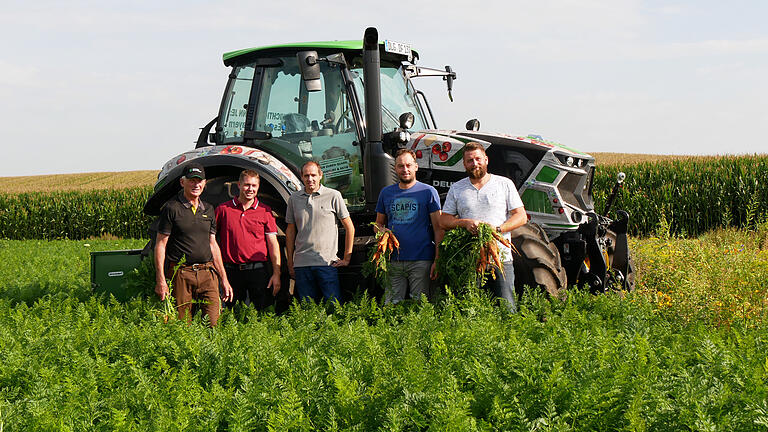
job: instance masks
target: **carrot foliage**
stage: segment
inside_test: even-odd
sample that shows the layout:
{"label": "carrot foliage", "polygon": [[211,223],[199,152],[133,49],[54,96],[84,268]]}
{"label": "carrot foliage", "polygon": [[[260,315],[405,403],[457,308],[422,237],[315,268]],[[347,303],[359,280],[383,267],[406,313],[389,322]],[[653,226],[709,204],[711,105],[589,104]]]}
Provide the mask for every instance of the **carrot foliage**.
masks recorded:
{"label": "carrot foliage", "polygon": [[437,270],[443,282],[455,292],[460,292],[477,289],[486,283],[488,277],[495,277],[493,269],[497,268],[503,272],[502,259],[497,243],[498,236],[490,225],[484,223],[479,226],[477,236],[462,228],[457,228],[447,231],[439,247],[440,252],[437,262]]}

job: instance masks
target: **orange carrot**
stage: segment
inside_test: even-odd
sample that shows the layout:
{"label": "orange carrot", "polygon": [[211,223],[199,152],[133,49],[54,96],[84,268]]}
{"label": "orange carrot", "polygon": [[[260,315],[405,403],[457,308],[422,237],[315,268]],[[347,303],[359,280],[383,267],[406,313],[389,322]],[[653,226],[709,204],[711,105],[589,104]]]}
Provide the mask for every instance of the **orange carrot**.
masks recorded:
{"label": "orange carrot", "polygon": [[489,242],[488,248],[491,256],[492,262],[500,271],[504,275],[504,269],[499,257],[498,245],[494,242]]}
{"label": "orange carrot", "polygon": [[502,235],[495,231],[491,231],[494,238],[505,246],[507,247],[511,247],[511,243]]}
{"label": "orange carrot", "polygon": [[478,260],[476,270],[479,273],[484,272],[486,268],[487,264],[487,254],[486,249],[481,247],[479,253],[480,253],[480,257]]}
{"label": "orange carrot", "polygon": [[379,250],[384,250],[387,244],[389,236],[390,235],[388,231],[385,231],[381,236],[378,241],[377,245]]}
{"label": "orange carrot", "polygon": [[394,249],[398,249],[399,251],[400,244],[398,240],[394,235],[395,234],[390,234],[389,240],[392,244],[394,247]]}

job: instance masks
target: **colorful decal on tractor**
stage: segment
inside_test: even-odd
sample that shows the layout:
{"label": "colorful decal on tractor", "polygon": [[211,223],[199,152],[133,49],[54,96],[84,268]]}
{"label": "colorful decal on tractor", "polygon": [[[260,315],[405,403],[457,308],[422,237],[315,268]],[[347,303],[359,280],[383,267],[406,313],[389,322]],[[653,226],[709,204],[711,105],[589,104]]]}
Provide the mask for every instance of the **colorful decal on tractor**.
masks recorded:
{"label": "colorful decal on tractor", "polygon": [[546,147],[551,148],[555,147],[555,144],[546,141],[538,135],[531,135],[524,137],[521,136],[514,137],[514,139]]}
{"label": "colorful decal on tractor", "polygon": [[208,155],[230,155],[245,159],[256,160],[266,169],[279,179],[284,184],[292,183],[295,187],[301,184],[297,176],[286,166],[280,161],[271,155],[260,150],[250,148],[241,146],[214,146],[185,153],[171,160],[165,164],[159,176],[158,185],[167,181],[166,177],[171,170],[182,163]]}
{"label": "colorful decal on tractor", "polygon": [[410,144],[410,148],[416,152],[418,166],[427,168],[431,165],[438,166],[455,171],[464,171],[463,165],[458,163],[463,159],[463,149],[465,144],[473,141],[484,146],[484,148],[488,148],[491,143],[475,139],[471,139],[456,135],[457,131],[440,131],[440,133],[431,131],[424,133],[420,133],[414,136]]}
{"label": "colorful decal on tractor", "polygon": [[416,148],[420,140],[426,136],[426,135],[422,133],[422,134],[417,137],[414,141],[411,147],[412,150],[416,150]]}
{"label": "colorful decal on tractor", "polygon": [[[449,159],[448,152],[443,151],[439,153],[439,157],[442,162],[435,162],[435,165],[442,166],[451,166],[455,165],[462,160],[464,152],[464,145],[459,150],[454,153]],[[450,144],[446,142],[445,144]]]}
{"label": "colorful decal on tractor", "polygon": [[238,146],[228,146],[221,150],[220,154],[239,154],[243,153],[243,151],[242,147]]}
{"label": "colorful decal on tractor", "polygon": [[545,147],[550,148],[558,147],[569,151],[578,154],[585,155],[587,154],[578,150],[564,145],[554,141],[544,139],[539,135],[530,134],[527,136],[516,136],[505,134],[499,134],[502,136],[529,143]]}
{"label": "colorful decal on tractor", "polygon": [[[413,143],[411,144],[410,149],[413,150],[416,156],[417,162],[418,165],[423,168],[429,168],[429,160],[430,162],[429,154],[424,152],[422,148],[418,148],[419,144],[424,138],[429,136],[427,134],[421,133],[413,139]],[[428,139],[423,142],[432,142]]]}

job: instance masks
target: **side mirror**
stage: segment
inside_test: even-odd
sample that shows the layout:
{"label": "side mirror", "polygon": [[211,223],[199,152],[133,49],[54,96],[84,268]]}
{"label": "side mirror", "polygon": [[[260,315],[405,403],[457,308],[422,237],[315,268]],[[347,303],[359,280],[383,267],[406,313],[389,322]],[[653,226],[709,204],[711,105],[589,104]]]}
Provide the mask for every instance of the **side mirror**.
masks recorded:
{"label": "side mirror", "polygon": [[320,67],[318,61],[318,55],[316,51],[301,51],[296,54],[302,78],[304,82],[307,91],[311,92],[322,91]]}
{"label": "side mirror", "polygon": [[410,112],[402,113],[399,117],[399,124],[402,129],[409,129],[413,126],[415,119],[414,115]]}
{"label": "side mirror", "polygon": [[472,119],[468,121],[467,122],[465,126],[467,130],[472,131],[479,131],[480,127],[480,123],[478,119]]}

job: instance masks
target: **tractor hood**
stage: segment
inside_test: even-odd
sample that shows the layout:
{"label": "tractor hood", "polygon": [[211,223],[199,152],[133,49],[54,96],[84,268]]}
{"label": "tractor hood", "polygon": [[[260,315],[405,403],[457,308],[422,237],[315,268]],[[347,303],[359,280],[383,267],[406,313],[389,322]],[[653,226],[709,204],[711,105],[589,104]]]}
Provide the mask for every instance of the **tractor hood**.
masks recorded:
{"label": "tractor hood", "polygon": [[545,140],[541,137],[537,135],[532,135],[524,136],[474,131],[465,131],[455,132],[452,132],[460,136],[486,141],[492,144],[509,145],[546,151],[553,150],[571,155],[575,157],[590,158],[588,154],[552,141]]}
{"label": "tractor hood", "polygon": [[411,138],[406,147],[413,150],[417,156],[417,161],[421,167],[464,172],[462,160],[464,145],[469,142],[475,142],[483,145],[486,149],[493,166],[495,157],[500,156],[503,150],[511,150],[527,159],[531,164],[536,165],[542,160],[547,153],[553,153],[555,157],[564,161],[569,157],[582,162],[578,165],[594,164],[594,158],[586,153],[531,135],[527,136],[521,136],[471,131],[445,130],[423,130],[411,133]]}

